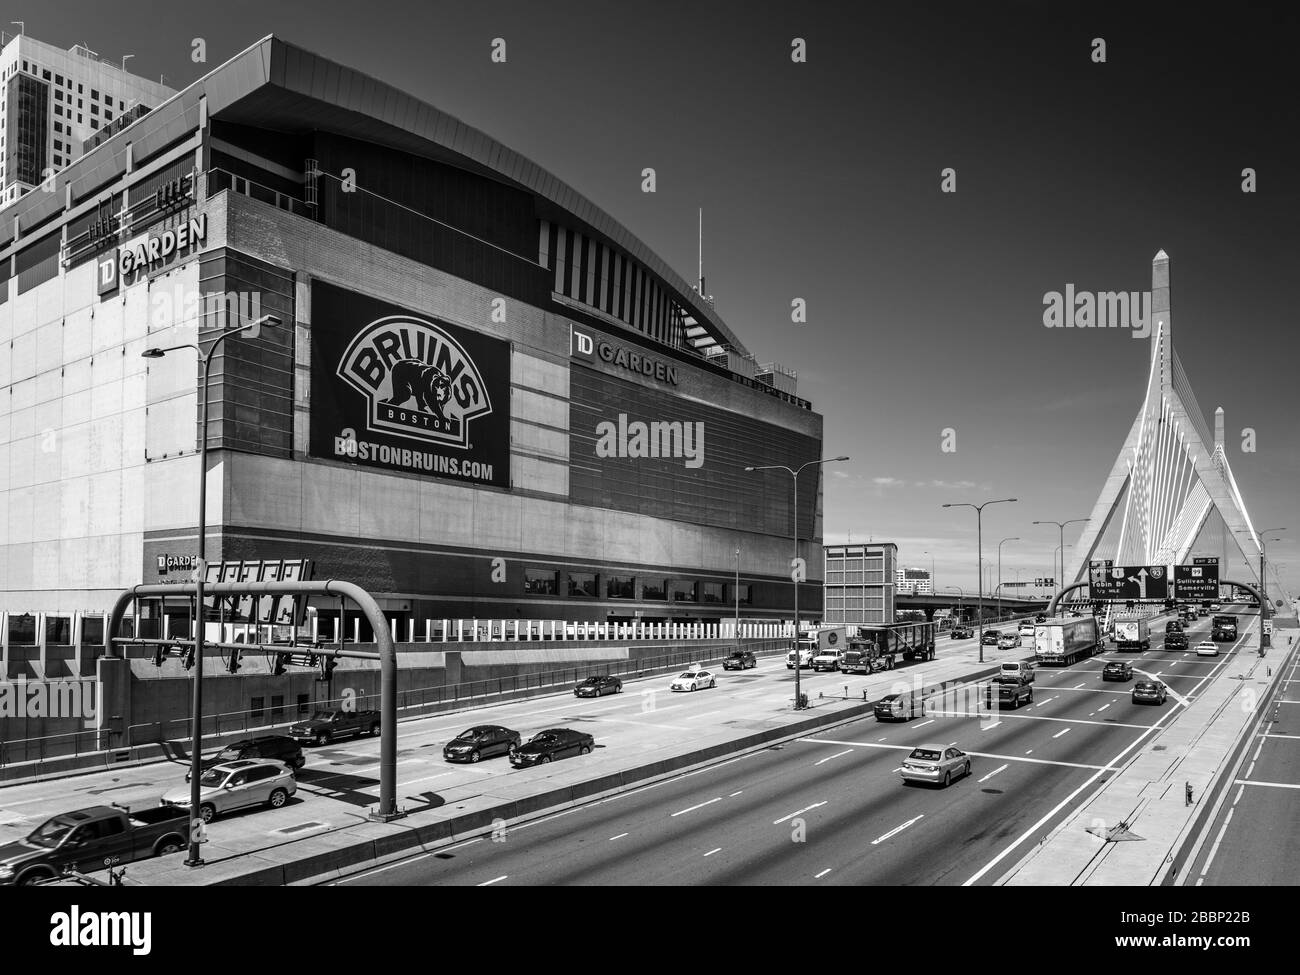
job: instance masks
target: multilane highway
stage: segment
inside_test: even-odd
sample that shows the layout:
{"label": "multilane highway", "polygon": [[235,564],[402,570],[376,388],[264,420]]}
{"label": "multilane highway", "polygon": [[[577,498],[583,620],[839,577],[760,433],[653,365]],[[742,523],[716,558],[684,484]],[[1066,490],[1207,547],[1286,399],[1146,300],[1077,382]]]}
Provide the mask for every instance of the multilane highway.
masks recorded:
{"label": "multilane highway", "polygon": [[[1109,652],[1066,668],[1038,669],[1033,705],[989,714],[959,694],[931,700],[924,716],[900,725],[865,719],[510,829],[502,835],[473,840],[362,873],[342,882],[357,884],[937,884],[992,883],[1109,775],[1210,680],[1230,665],[1237,646],[1225,644],[1217,659],[1161,649],[1163,632],[1153,632],[1153,649],[1141,654]],[[974,772],[945,789],[903,784],[896,770],[913,746],[931,742],[955,745],[970,754]],[[1162,706],[1131,703],[1131,683],[1103,682],[1102,668],[1110,659],[1131,659],[1138,678],[1149,676],[1168,684],[1170,697]],[[1188,626],[1190,648],[1208,636],[1208,619]],[[842,682],[842,676],[808,676],[813,694],[821,681]]]}

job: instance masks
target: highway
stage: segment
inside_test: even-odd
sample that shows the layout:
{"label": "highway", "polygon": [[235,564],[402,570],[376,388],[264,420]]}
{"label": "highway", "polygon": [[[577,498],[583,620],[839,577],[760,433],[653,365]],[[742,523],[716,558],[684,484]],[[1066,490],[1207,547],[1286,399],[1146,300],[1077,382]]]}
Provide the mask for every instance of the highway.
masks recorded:
{"label": "highway", "polygon": [[[1111,652],[1066,668],[1038,669],[1034,705],[989,716],[966,700],[935,699],[924,716],[902,725],[865,719],[509,829],[503,835],[469,841],[361,873],[342,883],[396,885],[447,884],[991,884],[1093,790],[1156,728],[1169,722],[1209,679],[1231,663],[1235,650],[1210,658],[1154,648],[1141,654]],[[955,745],[972,755],[973,774],[944,789],[903,784],[896,770],[911,747],[930,742]],[[1129,684],[1102,682],[1104,662],[1118,658],[1133,660],[1136,673],[1164,680],[1172,692],[1164,706],[1132,704]],[[1208,620],[1199,620],[1188,629],[1191,645],[1208,635]],[[1163,633],[1153,633],[1153,645],[1161,645]]]}
{"label": "highway", "polygon": [[1229,785],[1225,800],[1206,829],[1202,847],[1188,874],[1197,886],[1253,885],[1290,886],[1296,883],[1296,864],[1300,862],[1300,833],[1295,826],[1300,817],[1300,642],[1278,661],[1283,670],[1275,695],[1263,710],[1262,723],[1253,730],[1254,740],[1247,747],[1245,762],[1238,777]]}

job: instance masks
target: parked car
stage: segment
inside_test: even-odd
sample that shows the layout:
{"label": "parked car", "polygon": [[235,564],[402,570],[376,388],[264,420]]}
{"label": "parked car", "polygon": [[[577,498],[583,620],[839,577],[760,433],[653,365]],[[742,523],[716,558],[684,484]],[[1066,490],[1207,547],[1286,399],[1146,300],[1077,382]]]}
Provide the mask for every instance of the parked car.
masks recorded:
{"label": "parked car", "polygon": [[1133,665],[1130,661],[1113,661],[1105,665],[1102,674],[1103,681],[1111,681],[1115,680],[1124,681],[1132,680],[1134,674]]}
{"label": "parked car", "polygon": [[616,694],[622,692],[622,683],[620,679],[611,675],[591,676],[574,687],[574,695],[578,697],[597,697],[609,694]]}
{"label": "parked car", "polygon": [[[280,809],[296,791],[296,779],[293,771],[280,762],[266,759],[232,761],[215,766],[203,773],[199,780],[200,792],[199,812],[204,822],[209,822],[217,816],[239,809],[257,805]],[[166,805],[188,807],[191,799],[191,787],[187,784],[175,788],[163,795],[161,802]]]}
{"label": "parked car", "polygon": [[1189,642],[1187,636],[1181,632],[1175,632],[1171,633],[1167,633],[1164,639],[1163,648],[1169,650],[1187,650],[1189,646]]}
{"label": "parked car", "polygon": [[882,698],[876,702],[873,708],[874,715],[877,721],[904,721],[924,715],[924,702],[920,695],[910,692],[892,693]]}
{"label": "parked car", "polygon": [[519,733],[505,727],[493,725],[471,727],[444,745],[443,754],[445,760],[451,762],[464,761],[474,763],[483,758],[510,753],[521,744],[521,737]]}
{"label": "parked car", "polygon": [[1138,682],[1133,686],[1131,698],[1133,703],[1149,703],[1164,704],[1167,696],[1167,686],[1158,681],[1144,680]]}
{"label": "parked car", "polygon": [[953,778],[971,774],[971,762],[969,756],[954,746],[939,744],[925,744],[915,748],[903,762],[899,772],[905,782],[924,782],[948,786]]}
{"label": "parked car", "polygon": [[757,667],[757,659],[754,653],[748,650],[735,650],[724,659],[723,664],[724,670],[740,670]]}
{"label": "parked car", "polygon": [[670,685],[672,691],[694,691],[699,689],[716,687],[716,675],[706,670],[689,670],[679,675]]}
{"label": "parked car", "polygon": [[[204,771],[217,765],[239,760],[252,759],[272,759],[282,762],[296,771],[304,767],[307,762],[300,743],[292,738],[284,735],[272,735],[238,741],[224,747],[215,755],[202,760],[201,767]],[[191,772],[187,771],[185,777],[187,783],[191,777]]]}
{"label": "parked car", "polygon": [[969,639],[973,634],[970,628],[964,625],[954,626],[951,632],[951,639]]}
{"label": "parked car", "polygon": [[594,747],[594,737],[590,734],[569,729],[549,729],[540,732],[510,753],[510,763],[517,768],[521,768],[550,763],[554,760],[588,754]]}
{"label": "parked car", "polygon": [[189,827],[187,811],[170,807],[155,807],[132,812],[122,807],[105,805],[84,808],[56,815],[38,826],[23,839],[0,845],[0,885],[31,885],[58,877],[67,868],[91,871],[176,852],[185,847]]}
{"label": "parked car", "polygon": [[997,629],[990,629],[984,631],[981,643],[983,645],[989,645],[996,646],[1002,634]]}
{"label": "parked car", "polygon": [[288,733],[294,740],[311,742],[316,745],[325,745],[340,737],[367,734],[374,736],[380,731],[380,712],[372,710],[349,711],[345,710],[316,711],[309,719],[291,725]]}
{"label": "parked car", "polygon": [[1195,650],[1197,656],[1206,656],[1217,657],[1219,652],[1218,644],[1211,640],[1205,640],[1198,643]]}
{"label": "parked car", "polygon": [[997,642],[998,649],[1010,649],[1022,646],[1022,641],[1019,634],[1014,634],[1008,633],[1002,635]]}

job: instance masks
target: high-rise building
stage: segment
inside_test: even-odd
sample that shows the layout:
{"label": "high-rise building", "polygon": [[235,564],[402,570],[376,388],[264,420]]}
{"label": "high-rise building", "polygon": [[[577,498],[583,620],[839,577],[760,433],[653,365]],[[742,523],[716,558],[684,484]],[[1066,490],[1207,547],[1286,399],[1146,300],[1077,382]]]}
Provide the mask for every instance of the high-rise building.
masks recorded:
{"label": "high-rise building", "polygon": [[933,593],[933,584],[929,570],[922,568],[909,568],[897,567],[895,571],[896,593],[902,595],[928,595]]}
{"label": "high-rise building", "polygon": [[828,624],[891,623],[895,620],[895,599],[897,546],[891,543],[824,545],[825,565],[823,622]]}
{"label": "high-rise building", "polygon": [[0,66],[0,208],[4,208],[80,157],[107,135],[115,134],[175,93],[171,88],[132,74],[80,44],[66,50],[21,34],[3,34]]}

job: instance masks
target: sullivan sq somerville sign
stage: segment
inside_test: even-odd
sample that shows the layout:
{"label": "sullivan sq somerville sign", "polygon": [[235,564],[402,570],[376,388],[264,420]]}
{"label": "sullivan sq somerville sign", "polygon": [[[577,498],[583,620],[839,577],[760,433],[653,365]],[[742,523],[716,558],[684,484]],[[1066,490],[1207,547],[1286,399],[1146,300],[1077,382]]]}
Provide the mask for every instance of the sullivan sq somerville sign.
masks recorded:
{"label": "sullivan sq somerville sign", "polygon": [[311,455],[475,483],[509,486],[509,347],[506,342],[322,282],[312,282],[312,356]]}

